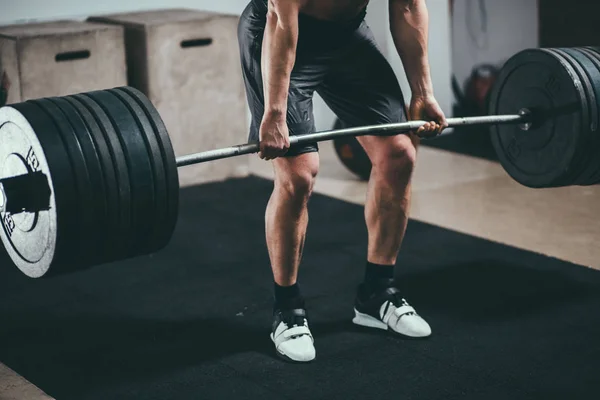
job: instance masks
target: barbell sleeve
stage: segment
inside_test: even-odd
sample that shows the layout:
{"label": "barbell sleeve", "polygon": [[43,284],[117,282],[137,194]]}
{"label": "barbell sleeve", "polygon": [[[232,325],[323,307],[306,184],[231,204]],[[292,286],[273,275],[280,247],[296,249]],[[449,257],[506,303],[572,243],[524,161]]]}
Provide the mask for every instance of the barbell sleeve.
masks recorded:
{"label": "barbell sleeve", "polygon": [[[312,143],[330,140],[341,137],[353,137],[369,135],[386,136],[404,133],[416,130],[426,124],[427,121],[415,120],[406,122],[348,128],[318,132],[290,137],[290,146]],[[177,167],[181,167],[226,158],[242,155],[257,153],[261,150],[259,143],[250,143],[218,149],[178,157],[176,161]],[[447,119],[448,127],[483,125],[514,124],[525,123],[530,120],[529,112],[522,111],[518,114],[500,115],[457,118],[451,118]]]}

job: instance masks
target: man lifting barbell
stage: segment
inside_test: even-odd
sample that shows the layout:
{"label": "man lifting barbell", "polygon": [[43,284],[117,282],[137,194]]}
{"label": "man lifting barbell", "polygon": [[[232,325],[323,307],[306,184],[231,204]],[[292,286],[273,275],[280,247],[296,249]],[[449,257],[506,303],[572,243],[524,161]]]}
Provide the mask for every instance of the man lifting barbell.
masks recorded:
{"label": "man lifting barbell", "polygon": [[[428,12],[424,0],[390,0],[391,30],[398,52],[402,59],[412,92],[412,99],[407,115],[402,92],[393,70],[379,49],[365,19],[368,0],[324,1],[302,0],[252,0],[242,15],[239,27],[239,39],[244,79],[252,116],[250,141],[260,142],[260,158],[273,161],[275,174],[274,189],[266,210],[266,238],[274,279],[274,319],[271,337],[279,354],[293,361],[303,362],[313,360],[316,354],[303,299],[297,280],[308,221],[307,205],[319,167],[318,147],[316,142],[290,148],[289,136],[314,132],[312,97],[316,90],[342,121],[351,126],[370,125],[403,122],[408,118],[432,120],[418,129],[418,134],[439,133],[446,127],[445,117],[434,97],[427,56]],[[354,324],[385,329],[411,337],[425,337],[431,334],[430,326],[406,301],[393,281],[395,263],[407,226],[412,174],[419,140],[416,136],[401,135],[392,137],[364,136],[358,139],[373,163],[365,209],[369,243],[364,280],[359,287],[356,298]]]}
{"label": "man lifting barbell", "polygon": [[[410,198],[410,178],[418,139],[437,134],[445,127],[487,125],[500,163],[513,180],[531,189],[600,184],[600,47],[524,49],[510,58],[503,66],[491,93],[487,116],[444,119],[434,100],[420,101],[430,85],[426,65],[425,46],[409,46],[416,43],[426,43],[427,14],[422,2],[392,2],[392,29],[415,94],[409,113],[405,113],[402,95],[389,66],[378,51],[363,20],[366,1],[362,1],[350,17],[335,11],[340,6],[320,1],[316,11],[308,2],[296,3],[291,19],[288,5],[269,14],[263,0],[250,5],[240,23],[243,65],[249,85],[248,97],[257,96],[250,143],[176,156],[165,124],[154,104],[139,90],[126,86],[58,97],[40,98],[0,107],[0,239],[14,266],[31,279],[77,272],[89,267],[157,252],[169,244],[177,226],[179,205],[179,167],[255,153],[275,161],[275,188],[267,214],[267,241],[273,263],[276,288],[273,337],[279,351],[305,361],[315,356],[314,347],[296,280],[307,221],[306,206],[318,164],[316,143],[342,137],[358,137],[376,163],[368,193],[366,213],[369,236],[368,266],[357,296],[355,323],[421,337],[431,333],[428,324],[404,301],[389,280],[406,225],[406,213]],[[298,135],[299,128],[312,132],[311,91],[319,90],[338,114],[354,127]],[[290,96],[278,123],[263,124],[262,85],[266,82],[268,105]],[[289,130],[290,151],[264,147],[271,141],[263,132],[281,134]],[[292,49],[276,58],[285,30],[296,26]],[[436,121],[413,120],[402,122],[407,114]],[[362,126],[363,121],[376,121],[373,125]],[[330,10],[321,9],[325,3],[332,5]]]}

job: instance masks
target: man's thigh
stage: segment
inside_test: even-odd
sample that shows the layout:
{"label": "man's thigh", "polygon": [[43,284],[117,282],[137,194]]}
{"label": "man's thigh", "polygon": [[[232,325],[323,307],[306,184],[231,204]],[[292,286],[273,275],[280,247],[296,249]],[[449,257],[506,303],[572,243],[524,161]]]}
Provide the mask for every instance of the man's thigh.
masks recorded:
{"label": "man's thigh", "polygon": [[[345,51],[341,52],[322,84],[317,90],[324,100],[341,121],[345,127],[352,127],[403,122],[407,121],[407,110],[403,94],[396,76],[391,66],[378,47],[372,33],[364,22],[352,38]],[[419,139],[411,135],[401,135],[390,137],[366,136],[357,138],[369,156],[373,160],[379,156],[385,156],[386,151],[411,144],[417,147]]]}
{"label": "man's thigh", "polygon": [[343,50],[339,54],[320,87],[316,90],[332,110],[346,126],[359,126],[407,121],[406,110],[403,94],[396,76],[391,66],[378,47],[370,30],[364,22]]}
{"label": "man's thigh", "polygon": [[[242,70],[248,102],[252,117],[249,138],[249,142],[258,142],[261,124],[265,109],[264,100],[264,90],[262,72],[262,43],[264,36],[264,23],[254,15],[254,11],[250,7],[242,14],[238,31],[238,37],[242,66]],[[315,132],[315,125],[313,107],[313,97],[315,89],[322,83],[327,71],[327,65],[318,58],[308,54],[302,54],[297,57],[291,76],[288,99],[286,120],[290,135],[301,135]],[[317,142],[293,147],[285,156],[293,156],[305,153],[318,151]]]}

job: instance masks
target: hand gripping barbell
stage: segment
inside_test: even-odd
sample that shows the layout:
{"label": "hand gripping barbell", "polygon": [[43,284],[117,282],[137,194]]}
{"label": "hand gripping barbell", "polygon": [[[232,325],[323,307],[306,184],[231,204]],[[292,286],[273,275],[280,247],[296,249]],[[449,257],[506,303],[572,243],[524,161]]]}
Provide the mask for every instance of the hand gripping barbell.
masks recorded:
{"label": "hand gripping barbell", "polygon": [[[0,108],[0,235],[5,248],[14,264],[29,277],[49,276],[158,251],[168,244],[176,227],[179,203],[178,167],[259,152],[259,143],[250,143],[183,156],[176,158],[165,126],[156,109],[142,93],[132,87],[121,87],[67,96],[32,100]],[[590,48],[574,49],[529,49],[516,54],[503,67],[492,92],[488,116],[448,119],[448,126],[478,125],[491,126],[493,143],[502,164],[510,176],[523,185],[534,188],[600,183],[600,137],[597,131],[600,111],[600,53]],[[291,147],[341,137],[368,135],[395,135],[417,130],[426,121],[411,121],[403,123],[357,127],[290,137]]]}

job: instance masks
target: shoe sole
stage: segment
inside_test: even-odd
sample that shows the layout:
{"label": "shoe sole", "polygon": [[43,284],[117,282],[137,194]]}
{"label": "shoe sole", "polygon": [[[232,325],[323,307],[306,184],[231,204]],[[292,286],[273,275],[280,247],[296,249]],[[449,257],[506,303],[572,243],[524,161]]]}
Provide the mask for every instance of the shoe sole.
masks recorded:
{"label": "shoe sole", "polygon": [[366,314],[360,312],[355,309],[355,316],[352,321],[356,325],[388,331],[403,338],[415,340],[420,340],[429,338],[432,335],[424,336],[411,336],[397,332],[392,329],[390,329],[388,325],[370,315]]}
{"label": "shoe sole", "polygon": [[355,309],[355,316],[352,321],[354,324],[366,327],[374,328],[384,330],[389,330],[388,325],[377,319],[367,314],[361,313]]}

